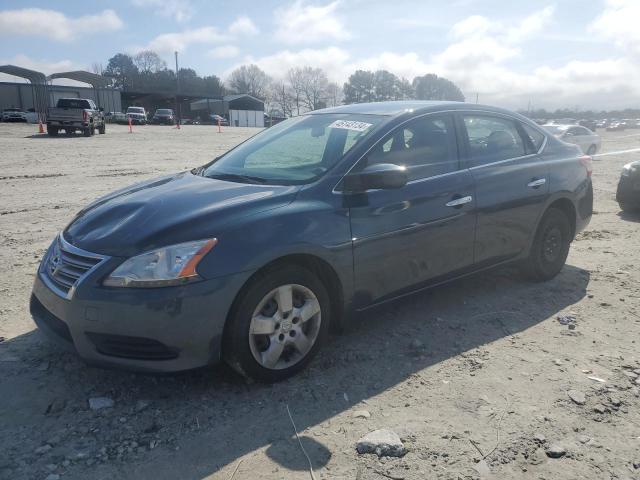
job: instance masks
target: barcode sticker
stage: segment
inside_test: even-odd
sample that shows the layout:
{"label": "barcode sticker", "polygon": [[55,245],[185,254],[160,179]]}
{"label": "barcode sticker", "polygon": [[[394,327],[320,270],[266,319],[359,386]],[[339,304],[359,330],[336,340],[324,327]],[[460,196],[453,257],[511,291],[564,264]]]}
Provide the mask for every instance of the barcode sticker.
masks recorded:
{"label": "barcode sticker", "polygon": [[335,128],[344,129],[362,132],[366,131],[372,124],[364,122],[343,120],[337,120],[330,124],[328,128]]}

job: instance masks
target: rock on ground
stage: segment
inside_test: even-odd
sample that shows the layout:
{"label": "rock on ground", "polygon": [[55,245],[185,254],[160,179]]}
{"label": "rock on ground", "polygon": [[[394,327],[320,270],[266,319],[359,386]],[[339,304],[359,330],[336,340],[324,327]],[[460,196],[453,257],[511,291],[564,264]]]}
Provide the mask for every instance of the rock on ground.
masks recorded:
{"label": "rock on ground", "polygon": [[407,451],[399,437],[395,432],[385,429],[379,429],[371,432],[359,439],[356,445],[356,448],[359,454],[374,453],[381,457],[385,456],[396,457],[401,457],[405,455]]}

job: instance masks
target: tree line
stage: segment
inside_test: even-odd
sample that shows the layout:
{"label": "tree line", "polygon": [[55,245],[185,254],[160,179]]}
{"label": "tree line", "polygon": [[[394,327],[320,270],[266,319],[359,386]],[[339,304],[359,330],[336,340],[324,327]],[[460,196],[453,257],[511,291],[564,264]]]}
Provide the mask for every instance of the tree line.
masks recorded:
{"label": "tree line", "polygon": [[[191,68],[180,68],[178,75],[180,91],[186,94],[217,97],[229,93],[248,94],[263,100],[268,113],[288,117],[312,110],[343,104],[396,100],[443,100],[464,101],[465,97],[457,86],[448,79],[431,74],[416,77],[411,81],[401,78],[386,70],[370,71],[356,70],[342,86],[329,80],[326,73],[322,69],[310,66],[290,68],[282,78],[273,79],[255,64],[241,66],[232,71],[225,83],[216,75],[200,76]],[[120,52],[108,60],[106,68],[99,64],[93,64],[93,72],[112,78],[114,86],[124,91],[170,93],[176,92],[176,72],[168,68],[167,63],[155,52],[146,49],[133,56]]]}

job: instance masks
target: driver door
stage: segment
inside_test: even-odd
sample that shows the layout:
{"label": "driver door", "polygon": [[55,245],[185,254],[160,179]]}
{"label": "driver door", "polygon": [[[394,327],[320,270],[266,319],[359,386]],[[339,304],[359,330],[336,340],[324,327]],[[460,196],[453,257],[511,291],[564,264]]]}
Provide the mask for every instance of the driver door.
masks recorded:
{"label": "driver door", "polygon": [[472,267],[475,226],[474,180],[468,169],[460,169],[453,117],[448,114],[435,114],[420,117],[403,124],[378,143],[355,167],[355,171],[376,163],[389,163],[406,166],[409,173],[409,181],[403,188],[387,190],[371,190],[348,199],[352,236],[357,309],[441,280]]}

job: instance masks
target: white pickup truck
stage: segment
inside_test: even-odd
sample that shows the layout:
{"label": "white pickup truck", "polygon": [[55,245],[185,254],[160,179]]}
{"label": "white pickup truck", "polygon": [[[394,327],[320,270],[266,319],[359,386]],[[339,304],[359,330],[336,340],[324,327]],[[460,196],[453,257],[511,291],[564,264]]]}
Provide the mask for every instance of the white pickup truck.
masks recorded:
{"label": "white pickup truck", "polygon": [[47,119],[47,131],[50,136],[56,136],[60,130],[64,130],[68,134],[72,134],[79,130],[87,137],[94,135],[96,130],[101,134],[106,133],[105,121],[103,113],[95,104],[92,99],[68,98],[62,98],[57,101],[56,107],[48,108]]}

